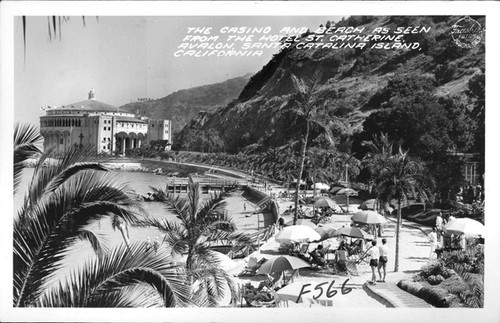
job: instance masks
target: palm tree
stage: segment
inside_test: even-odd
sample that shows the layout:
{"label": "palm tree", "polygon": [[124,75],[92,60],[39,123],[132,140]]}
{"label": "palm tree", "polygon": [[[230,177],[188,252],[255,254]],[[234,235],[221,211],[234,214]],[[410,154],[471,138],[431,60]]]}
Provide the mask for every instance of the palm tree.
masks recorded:
{"label": "palm tree", "polygon": [[203,203],[200,184],[189,178],[187,199],[183,199],[178,195],[174,196],[160,189],[153,188],[159,201],[163,202],[171,212],[175,213],[180,223],[171,221],[166,219],[146,218],[133,224],[140,226],[152,226],[157,228],[165,234],[163,240],[171,249],[172,255],[186,255],[185,268],[192,281],[198,287],[194,292],[195,298],[199,299],[202,306],[215,306],[223,296],[223,289],[225,281],[229,286],[232,296],[236,298],[237,288],[233,281],[227,273],[218,267],[219,261],[210,247],[216,244],[224,243],[228,244],[235,243],[247,244],[251,242],[249,236],[243,233],[235,231],[235,227],[232,221],[222,210],[224,194],[220,193],[212,196]]}
{"label": "palm tree", "polygon": [[387,201],[393,199],[397,200],[396,244],[395,259],[395,271],[399,271],[399,257],[401,217],[401,208],[402,202],[407,201],[409,194],[418,192],[423,199],[427,200],[426,188],[424,184],[423,176],[424,172],[424,166],[422,162],[416,159],[413,159],[408,156],[408,152],[403,152],[400,146],[398,153],[383,161],[384,165],[380,170],[376,185],[376,190],[378,195],[382,200]]}
{"label": "palm tree", "polygon": [[[388,165],[390,160],[393,156],[393,145],[390,141],[387,134],[383,133],[375,137],[372,141],[365,141],[361,144],[367,147],[369,151],[362,161],[363,166],[369,170],[370,174],[370,179],[369,186],[371,191],[373,187],[377,185],[378,182],[381,178],[382,172]],[[379,192],[375,192],[377,193],[376,202],[377,207],[380,200],[380,196]],[[390,203],[390,201],[381,201],[384,202]]]}
{"label": "palm tree", "polygon": [[329,163],[328,158],[326,151],[318,148],[311,148],[308,154],[305,171],[308,178],[312,181],[313,185],[313,194],[315,197],[317,193],[316,184],[317,180],[324,181],[331,181],[332,175],[328,168]]}
{"label": "palm tree", "polygon": [[[45,167],[41,167],[51,153],[50,149],[43,153],[35,166],[31,183],[23,203],[14,220],[14,246],[13,250],[14,278],[13,303],[15,307],[48,306],[82,306],[93,304],[91,301],[67,302],[69,297],[80,295],[97,295],[84,289],[94,286],[99,288],[98,292],[103,295],[112,295],[118,300],[119,289],[142,282],[154,285],[160,296],[165,300],[164,304],[170,306],[182,304],[187,295],[178,285],[178,281],[166,284],[164,280],[158,281],[159,274],[169,281],[170,276],[164,276],[164,267],[147,266],[154,263],[147,259],[136,259],[139,254],[132,249],[129,256],[120,249],[108,255],[96,234],[86,228],[89,224],[107,215],[117,216],[126,222],[137,221],[138,202],[132,198],[129,189],[107,173],[102,172],[107,170],[97,163],[87,161],[90,155],[91,147],[83,148],[73,147],[60,159]],[[47,281],[59,269],[68,249],[79,239],[89,241],[98,256],[98,260],[89,264],[83,271],[73,273],[69,287],[55,287],[47,286]],[[31,129],[27,127],[22,130],[18,130],[15,137],[32,137],[28,135],[19,133]],[[118,303],[97,302],[102,306],[113,306]],[[92,272],[94,276],[80,276]],[[101,284],[93,278],[100,278]],[[114,272],[107,270],[114,267]],[[135,267],[138,263],[143,267]]]}
{"label": "palm tree", "polygon": [[310,133],[312,125],[315,124],[320,125],[328,134],[328,125],[322,120],[320,108],[325,108],[320,104],[326,92],[318,91],[319,84],[321,77],[321,73],[315,73],[311,79],[304,81],[292,74],[291,77],[296,91],[291,99],[292,107],[291,111],[305,122],[305,129],[302,135],[302,142],[298,174],[295,201],[295,210],[293,223],[296,224],[298,213],[299,194],[300,188],[300,182],[302,179],[307,148]]}

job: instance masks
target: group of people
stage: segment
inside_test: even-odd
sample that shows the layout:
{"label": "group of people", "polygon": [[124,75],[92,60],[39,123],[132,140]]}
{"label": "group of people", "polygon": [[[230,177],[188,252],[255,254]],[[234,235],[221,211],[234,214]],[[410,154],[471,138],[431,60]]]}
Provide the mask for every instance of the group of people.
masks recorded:
{"label": "group of people", "polygon": [[[377,239],[372,240],[371,245],[372,245],[367,251],[364,257],[370,257],[370,265],[372,272],[372,277],[369,283],[372,284],[376,284],[376,282],[385,282],[386,276],[386,267],[388,260],[388,254],[389,250],[386,244],[387,242],[386,238],[383,238],[381,246],[377,246]],[[377,280],[376,270],[377,271],[380,279]],[[383,275],[381,274],[383,270]]]}
{"label": "group of people", "polygon": [[476,201],[483,201],[484,199],[484,195],[483,190],[480,184],[479,184],[475,187],[469,184],[469,185],[460,189],[460,194],[462,195],[462,199],[463,203],[467,204],[471,204]]}
{"label": "group of people", "polygon": [[444,217],[440,211],[436,218],[435,226],[432,229],[428,236],[430,244],[430,249],[429,260],[433,259],[436,253],[436,249],[447,248],[455,248],[466,249],[466,239],[465,235],[446,234],[445,225],[456,218],[449,214]]}

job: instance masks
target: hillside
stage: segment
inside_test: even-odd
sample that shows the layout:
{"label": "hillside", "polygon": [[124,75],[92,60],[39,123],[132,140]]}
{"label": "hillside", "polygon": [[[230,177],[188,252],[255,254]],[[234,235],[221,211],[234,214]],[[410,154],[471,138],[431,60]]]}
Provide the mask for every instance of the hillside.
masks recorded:
{"label": "hillside", "polygon": [[[325,111],[323,120],[337,144],[354,140],[363,130],[363,123],[370,114],[383,109],[392,104],[394,93],[412,95],[412,83],[416,86],[415,91],[423,89],[437,98],[453,98],[465,104],[470,101],[468,90],[469,82],[473,77],[483,74],[485,69],[484,50],[484,39],[477,47],[470,49],[458,48],[451,38],[451,27],[460,17],[393,17],[353,17],[339,22],[334,26],[361,26],[369,30],[379,27],[418,26],[431,26],[430,32],[405,35],[405,42],[419,42],[420,50],[372,49],[373,40],[364,49],[299,49],[292,47],[283,50],[274,56],[272,60],[250,79],[237,99],[225,106],[201,115],[182,130],[177,140],[177,149],[200,149],[200,142],[218,142],[215,146],[228,152],[238,152],[250,145],[257,151],[299,140],[304,128],[305,120],[295,112],[297,107],[293,97],[297,92],[292,75],[305,83],[319,74],[314,91],[315,97],[322,98],[310,103],[323,107]],[[322,139],[323,131],[317,127],[312,129],[310,141],[319,143]],[[309,35],[304,33],[302,40]]]}
{"label": "hillside", "polygon": [[177,91],[165,97],[159,99],[142,102],[134,102],[126,104],[120,107],[134,113],[145,115],[150,117],[168,119],[172,120],[172,128],[174,134],[181,130],[189,121],[197,116],[200,111],[211,111],[218,107],[224,106],[236,99],[249,80],[250,74],[244,76],[235,78],[219,83],[201,86]]}

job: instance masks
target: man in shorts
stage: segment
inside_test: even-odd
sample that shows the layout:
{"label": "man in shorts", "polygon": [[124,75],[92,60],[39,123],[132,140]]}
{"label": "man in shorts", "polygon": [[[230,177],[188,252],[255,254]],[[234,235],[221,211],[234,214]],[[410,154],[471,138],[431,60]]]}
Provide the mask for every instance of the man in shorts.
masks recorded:
{"label": "man in shorts", "polygon": [[[387,254],[388,256],[388,248],[386,244],[387,241],[385,237],[382,240],[382,244],[379,248],[379,253],[380,255],[378,265],[378,271],[380,279],[379,282],[385,282],[386,274],[386,265],[388,261]],[[383,278],[381,272],[381,271],[381,267],[383,270]]]}
{"label": "man in shorts", "polygon": [[375,246],[377,245],[377,241],[374,239],[372,242],[372,246],[367,252],[370,257],[370,265],[372,272],[372,280],[368,282],[371,284],[376,284],[376,269],[378,265],[378,260],[380,256],[379,250],[380,249]]}

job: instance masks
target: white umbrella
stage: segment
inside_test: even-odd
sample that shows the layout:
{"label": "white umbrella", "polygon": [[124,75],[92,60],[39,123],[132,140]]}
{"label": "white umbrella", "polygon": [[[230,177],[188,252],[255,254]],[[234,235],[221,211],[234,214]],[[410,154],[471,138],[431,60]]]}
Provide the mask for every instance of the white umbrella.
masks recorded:
{"label": "white umbrella", "polygon": [[308,226],[302,225],[295,225],[286,227],[276,235],[276,241],[283,243],[301,242],[305,242],[317,240],[321,238],[321,237],[315,230]]}
{"label": "white umbrella", "polygon": [[460,235],[464,234],[468,236],[475,236],[479,235],[484,237],[485,229],[483,224],[475,220],[468,218],[457,218],[444,225],[444,228],[447,233]]}
{"label": "white umbrella", "polygon": [[349,210],[349,196],[357,196],[358,194],[359,193],[355,190],[350,188],[343,188],[337,191],[336,191],[335,195],[345,195],[346,197],[347,210]]}
{"label": "white umbrella", "polygon": [[[317,225],[312,222],[308,219],[299,219],[296,221],[296,225],[303,225],[308,226],[314,229],[318,228],[317,227]],[[293,224],[293,219],[285,223],[285,226],[292,226]]]}
{"label": "white umbrella", "polygon": [[352,221],[367,224],[382,224],[387,222],[385,218],[383,216],[376,212],[372,210],[363,210],[365,211],[360,211],[353,215],[351,218]]}
{"label": "white umbrella", "polygon": [[328,190],[330,189],[330,185],[323,183],[315,183],[316,188],[320,190]]}

